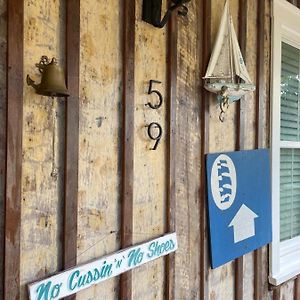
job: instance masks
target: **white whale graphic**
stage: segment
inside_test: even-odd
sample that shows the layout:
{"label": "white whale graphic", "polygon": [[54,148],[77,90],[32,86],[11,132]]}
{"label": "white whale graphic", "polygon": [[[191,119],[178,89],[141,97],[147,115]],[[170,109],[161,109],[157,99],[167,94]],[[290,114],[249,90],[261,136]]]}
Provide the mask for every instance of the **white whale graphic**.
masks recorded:
{"label": "white whale graphic", "polygon": [[218,208],[222,210],[225,210],[231,207],[235,199],[237,186],[236,170],[233,162],[230,157],[224,154],[220,154],[216,159],[213,164],[211,175],[211,188],[214,201]]}

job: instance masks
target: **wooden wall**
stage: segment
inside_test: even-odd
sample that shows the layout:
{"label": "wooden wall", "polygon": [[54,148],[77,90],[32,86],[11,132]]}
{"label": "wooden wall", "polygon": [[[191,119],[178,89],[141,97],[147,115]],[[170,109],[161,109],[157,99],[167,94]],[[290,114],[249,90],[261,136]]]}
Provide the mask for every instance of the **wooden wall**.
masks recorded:
{"label": "wooden wall", "polygon": [[[20,274],[21,298],[26,298],[26,284],[36,276],[43,277],[62,268],[62,252],[63,212],[63,196],[64,164],[63,158],[64,148],[64,110],[65,106],[64,99],[54,100],[50,98],[36,95],[31,87],[25,85],[24,89],[23,122],[22,174],[21,227],[21,257]],[[65,62],[65,44],[61,41],[65,40],[64,28],[65,12],[64,1],[26,1],[24,8],[24,79],[27,73],[39,83],[39,72],[34,64],[39,62],[41,55],[46,55],[50,57],[57,57],[63,66]]]}
{"label": "wooden wall", "polygon": [[[6,137],[6,64],[7,42],[7,30],[6,1],[1,1],[0,4],[0,141],[1,139],[0,146],[0,183],[1,181],[0,190],[0,243],[2,250],[4,249],[4,241],[5,237],[4,230],[4,219],[5,215],[4,211],[5,207],[5,167],[6,147],[5,143]],[[0,251],[0,270],[4,270],[3,269],[4,265],[4,252],[5,251]],[[0,274],[0,295],[3,295],[3,272],[1,271]]]}
{"label": "wooden wall", "polygon": [[[120,248],[120,207],[121,161],[122,83],[122,54],[121,25],[122,17],[120,7],[120,1],[96,1],[90,0],[81,2],[80,21],[81,25],[80,34],[81,43],[80,48],[80,74],[79,157],[79,178],[78,219],[78,236],[77,259],[79,263],[85,262],[112,252]],[[118,288],[118,279],[112,279],[100,285],[82,292],[77,298],[82,299],[96,299],[98,295],[106,299],[113,299]]]}
{"label": "wooden wall", "polygon": [[[0,251],[0,299],[27,299],[27,284],[76,264],[109,254],[129,245],[149,240],[170,231],[177,231],[179,247],[175,255],[159,259],[116,278],[111,279],[79,293],[75,299],[130,299],[202,299],[221,300],[300,299],[300,279],[293,280],[273,290],[268,283],[268,247],[261,249],[214,270],[210,269],[208,249],[205,168],[205,153],[269,147],[269,139],[271,0],[231,0],[230,5],[235,25],[251,78],[256,83],[257,91],[229,107],[224,124],[219,121],[219,110],[215,97],[204,91],[202,80],[216,35],[225,0],[193,0],[188,4],[189,12],[187,17],[174,17],[164,29],[157,29],[141,21],[142,0],[88,0],[82,1],[42,0],[36,1],[0,0],[0,245],[5,251]],[[56,57],[67,72],[67,79],[72,95],[68,100],[63,98],[55,99],[39,96],[24,82],[27,74],[39,82],[40,77],[35,65],[42,55]],[[149,101],[154,103],[158,98],[147,94],[150,79],[162,81],[156,87],[162,93],[164,101],[160,109],[154,110],[145,105]],[[163,131],[162,139],[156,151],[152,151],[153,143],[148,137],[146,127],[152,122],[159,122]],[[163,1],[163,8],[167,8],[167,1]]]}

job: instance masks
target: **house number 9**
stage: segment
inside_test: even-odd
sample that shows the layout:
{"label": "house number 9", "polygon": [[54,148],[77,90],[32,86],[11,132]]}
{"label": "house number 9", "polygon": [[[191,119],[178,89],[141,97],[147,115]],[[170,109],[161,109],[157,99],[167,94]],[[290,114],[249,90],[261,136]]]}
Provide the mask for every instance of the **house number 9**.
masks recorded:
{"label": "house number 9", "polygon": [[[148,134],[149,138],[155,141],[154,147],[152,148],[149,149],[151,150],[156,150],[161,139],[162,135],[162,129],[160,125],[161,124],[155,123],[157,122],[153,122],[147,126],[148,128]],[[153,134],[154,133],[156,134]]]}

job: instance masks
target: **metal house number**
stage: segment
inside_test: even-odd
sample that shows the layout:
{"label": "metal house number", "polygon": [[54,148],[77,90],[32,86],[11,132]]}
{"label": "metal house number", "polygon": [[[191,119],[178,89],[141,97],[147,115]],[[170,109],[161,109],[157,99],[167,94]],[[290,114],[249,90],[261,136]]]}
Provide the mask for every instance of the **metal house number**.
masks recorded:
{"label": "metal house number", "polygon": [[[155,141],[154,147],[149,149],[151,150],[156,150],[161,139],[163,131],[161,126],[158,122],[153,122],[147,126],[148,128],[147,133],[148,131],[148,135],[151,140]],[[163,97],[159,90],[153,89],[153,84],[161,84],[161,82],[156,80],[150,80],[149,85],[148,93],[149,95],[154,94],[156,94],[158,98],[159,102],[153,105],[150,101],[145,105],[150,107],[150,108],[155,110],[160,108],[162,105],[163,101]]]}
{"label": "metal house number", "polygon": [[157,90],[153,90],[152,87],[154,83],[159,84],[161,84],[161,82],[156,80],[150,80],[150,82],[148,92],[149,95],[153,94],[153,93],[157,95],[159,99],[159,101],[158,103],[154,105],[150,102],[149,102],[145,105],[148,106],[152,109],[156,109],[160,108],[163,102],[163,97],[161,93]]}
{"label": "metal house number", "polygon": [[[150,138],[151,139],[155,141],[154,147],[149,149],[152,150],[156,150],[161,139],[162,135],[162,128],[159,123],[153,122],[147,126],[148,128],[148,135]],[[157,134],[155,135],[153,135],[154,128],[157,128],[158,130]]]}

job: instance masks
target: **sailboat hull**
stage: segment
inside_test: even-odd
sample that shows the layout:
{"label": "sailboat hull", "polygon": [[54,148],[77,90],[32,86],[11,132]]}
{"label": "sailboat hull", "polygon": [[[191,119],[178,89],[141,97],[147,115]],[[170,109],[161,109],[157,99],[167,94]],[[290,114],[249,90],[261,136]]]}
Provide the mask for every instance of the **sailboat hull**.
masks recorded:
{"label": "sailboat hull", "polygon": [[[206,83],[204,86],[207,91],[220,95],[228,97],[228,98],[231,102],[239,100],[240,98],[246,94],[254,91],[255,89],[255,85],[251,84],[243,83],[238,84],[232,83],[226,83],[222,82],[224,83]],[[222,89],[223,91],[225,86],[227,88],[225,94],[222,94]]]}

